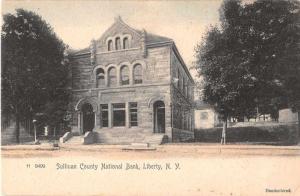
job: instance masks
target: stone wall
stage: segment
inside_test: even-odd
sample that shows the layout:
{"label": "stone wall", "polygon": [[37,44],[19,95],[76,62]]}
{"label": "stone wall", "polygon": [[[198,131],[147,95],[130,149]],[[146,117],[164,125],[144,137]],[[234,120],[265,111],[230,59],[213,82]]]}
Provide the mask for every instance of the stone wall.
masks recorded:
{"label": "stone wall", "polygon": [[[153,120],[152,118],[153,112],[153,104],[156,100],[160,100],[164,101],[166,109],[166,125],[170,127],[170,114],[168,109],[170,108],[170,91],[169,84],[163,83],[155,85],[142,85],[124,88],[116,88],[112,89],[100,90],[95,89],[90,92],[89,90],[75,91],[73,92],[73,96],[74,100],[73,105],[75,106],[78,101],[82,98],[88,97],[89,98],[95,98],[97,105],[104,104],[121,103],[132,102],[137,102],[138,104],[139,117],[138,120],[139,126],[146,128],[151,128]],[[73,121],[74,125],[77,124],[77,116],[73,114]],[[97,96],[93,96],[94,93]]]}
{"label": "stone wall", "polygon": [[[172,49],[171,56],[171,73],[172,77],[171,94],[171,101],[173,108],[172,106],[173,127],[178,129],[179,130],[186,130],[193,131],[194,111],[193,113],[194,109],[193,100],[194,100],[193,93],[193,82],[188,76],[188,74],[183,67],[185,66],[180,62],[178,58],[175,54],[173,50]],[[186,84],[189,89],[188,93],[184,93],[183,89],[180,86],[181,83],[180,78],[178,75],[178,71],[179,72],[181,76],[181,80],[183,77],[186,82]],[[177,78],[178,80],[175,79]]]}
{"label": "stone wall", "polygon": [[[166,134],[170,138],[172,138],[171,131],[171,119],[170,96],[170,46],[165,46],[161,47],[153,48],[148,49],[147,56],[144,58],[140,50],[115,51],[108,53],[98,54],[96,60],[96,64],[91,66],[89,55],[85,55],[78,57],[72,58],[73,91],[72,104],[74,109],[72,122],[73,130],[79,131],[78,125],[80,109],[76,113],[75,109],[76,105],[83,99],[93,100],[96,105],[96,129],[100,128],[100,113],[99,108],[100,104],[126,103],[131,102],[138,102],[138,125],[139,127],[153,131],[153,106],[154,102],[160,100],[165,103]],[[129,65],[131,71],[135,62],[140,62],[143,66],[143,84],[133,84],[132,82],[128,85],[123,86],[119,85],[113,87],[105,86],[96,89],[96,83],[93,70],[101,63],[101,67],[107,72],[107,67],[114,66],[117,68],[117,77],[120,78],[120,67],[124,64]],[[130,75],[130,82],[132,79],[132,75]]]}
{"label": "stone wall", "polygon": [[93,67],[90,62],[90,55],[82,55],[80,56],[72,57],[70,61],[70,62],[72,69],[72,89],[87,89],[92,88],[93,84],[91,82],[92,77],[91,72],[92,74]]}
{"label": "stone wall", "polygon": [[192,131],[183,130],[175,128],[173,128],[173,140],[171,141],[176,142],[193,142],[195,137],[194,136],[194,132]]}
{"label": "stone wall", "polygon": [[[117,70],[117,78],[120,79],[120,69],[122,65],[128,65],[130,72],[130,78],[132,82],[132,77],[133,66],[138,63],[143,66],[143,84],[151,84],[170,81],[170,46],[165,46],[163,47],[153,48],[149,49],[146,57],[144,58],[140,50],[121,51],[113,51],[109,53],[102,54],[98,54],[96,58],[96,64],[92,65],[90,61],[90,54],[83,55],[77,56],[71,58],[72,74],[72,87],[74,90],[81,89],[89,89],[96,88],[96,81],[95,70],[99,67],[104,68],[106,79],[108,68],[114,66]],[[101,89],[109,88],[107,86]]]}
{"label": "stone wall", "polygon": [[[170,58],[171,64],[171,71],[172,83],[175,88],[178,92],[176,93],[180,93],[187,101],[188,102],[193,103],[194,101],[194,87],[193,82],[189,76],[189,72],[188,74],[185,68],[184,69],[185,66],[179,59],[174,51],[175,50],[171,50],[171,55],[170,53],[171,60]],[[181,83],[184,78],[185,83],[186,82],[188,93],[184,93],[183,89],[181,87]],[[182,75],[181,76],[180,78],[178,74]],[[177,80],[174,79],[179,79]]]}

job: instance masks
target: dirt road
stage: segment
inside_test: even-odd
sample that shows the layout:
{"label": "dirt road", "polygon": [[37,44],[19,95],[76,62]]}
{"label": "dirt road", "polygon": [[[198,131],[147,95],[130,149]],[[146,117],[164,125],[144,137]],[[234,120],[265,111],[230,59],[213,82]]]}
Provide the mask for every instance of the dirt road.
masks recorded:
{"label": "dirt road", "polygon": [[65,147],[58,150],[52,150],[40,148],[39,150],[19,148],[2,148],[2,187],[4,195],[137,195],[202,195],[206,196],[213,195],[261,195],[300,195],[300,152],[299,147],[247,146],[243,145],[239,146],[235,145],[226,147],[213,145],[171,145],[158,146],[156,151],[123,151],[121,146],[107,146],[99,145],[75,147]]}

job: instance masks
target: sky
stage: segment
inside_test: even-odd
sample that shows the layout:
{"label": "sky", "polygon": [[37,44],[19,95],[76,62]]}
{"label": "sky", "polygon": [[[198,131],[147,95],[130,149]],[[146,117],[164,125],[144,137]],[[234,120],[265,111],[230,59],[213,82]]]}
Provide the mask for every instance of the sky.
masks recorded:
{"label": "sky", "polygon": [[174,40],[182,57],[189,68],[194,60],[194,49],[196,45],[202,41],[202,38],[209,26],[217,24],[219,20],[219,15],[218,10],[223,0],[175,1],[90,1],[69,0],[65,1],[41,1],[33,0],[22,1],[2,0],[2,14],[10,13],[14,13],[16,8],[22,8],[36,12],[38,14],[51,25],[58,36],[73,49],[79,49],[87,47],[92,39],[99,39],[105,30],[111,26],[116,16],[121,16],[122,20],[130,26],[136,29],[144,29],[148,32],[168,37]]}

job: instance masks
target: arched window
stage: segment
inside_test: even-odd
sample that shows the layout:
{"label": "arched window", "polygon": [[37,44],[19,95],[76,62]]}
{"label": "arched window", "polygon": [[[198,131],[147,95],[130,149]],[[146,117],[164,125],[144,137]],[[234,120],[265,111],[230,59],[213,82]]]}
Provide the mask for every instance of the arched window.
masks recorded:
{"label": "arched window", "polygon": [[105,73],[103,69],[101,68],[100,68],[96,70],[96,87],[105,86]]}
{"label": "arched window", "polygon": [[108,80],[109,86],[116,86],[117,82],[116,72],[116,68],[113,67],[109,69],[108,74]]}
{"label": "arched window", "polygon": [[121,42],[120,37],[117,37],[116,39],[115,46],[116,50],[117,50],[121,49]]}
{"label": "arched window", "polygon": [[134,84],[138,84],[142,83],[143,75],[142,70],[143,72],[142,67],[140,64],[136,64],[134,67],[133,71],[134,83]]}
{"label": "arched window", "polygon": [[127,37],[126,36],[123,40],[123,49],[128,49],[129,47],[129,41]]}
{"label": "arched window", "polygon": [[113,47],[113,43],[112,40],[109,40],[108,43],[108,51],[112,51]]}
{"label": "arched window", "polygon": [[129,70],[127,66],[123,66],[121,69],[121,85],[128,85],[129,83]]}

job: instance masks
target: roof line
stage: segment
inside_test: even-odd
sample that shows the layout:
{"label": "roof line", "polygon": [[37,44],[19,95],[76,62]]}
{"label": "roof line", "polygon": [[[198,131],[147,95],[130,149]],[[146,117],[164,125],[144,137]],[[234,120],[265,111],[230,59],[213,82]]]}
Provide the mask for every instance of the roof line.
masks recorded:
{"label": "roof line", "polygon": [[146,46],[152,46],[163,45],[172,44],[175,42],[172,40],[168,41],[160,42],[148,43],[147,42]]}
{"label": "roof line", "polygon": [[71,54],[72,57],[82,56],[85,55],[90,54],[90,52],[85,52],[85,53]]}
{"label": "roof line", "polygon": [[130,30],[135,33],[140,37],[141,36],[138,31],[135,30],[135,29],[131,27],[127,24],[121,19],[117,19],[106,31],[105,30],[103,34],[102,32],[102,35],[97,39],[95,40],[97,41],[101,40],[107,32],[109,32],[111,29],[116,23],[120,23],[125,26]]}

